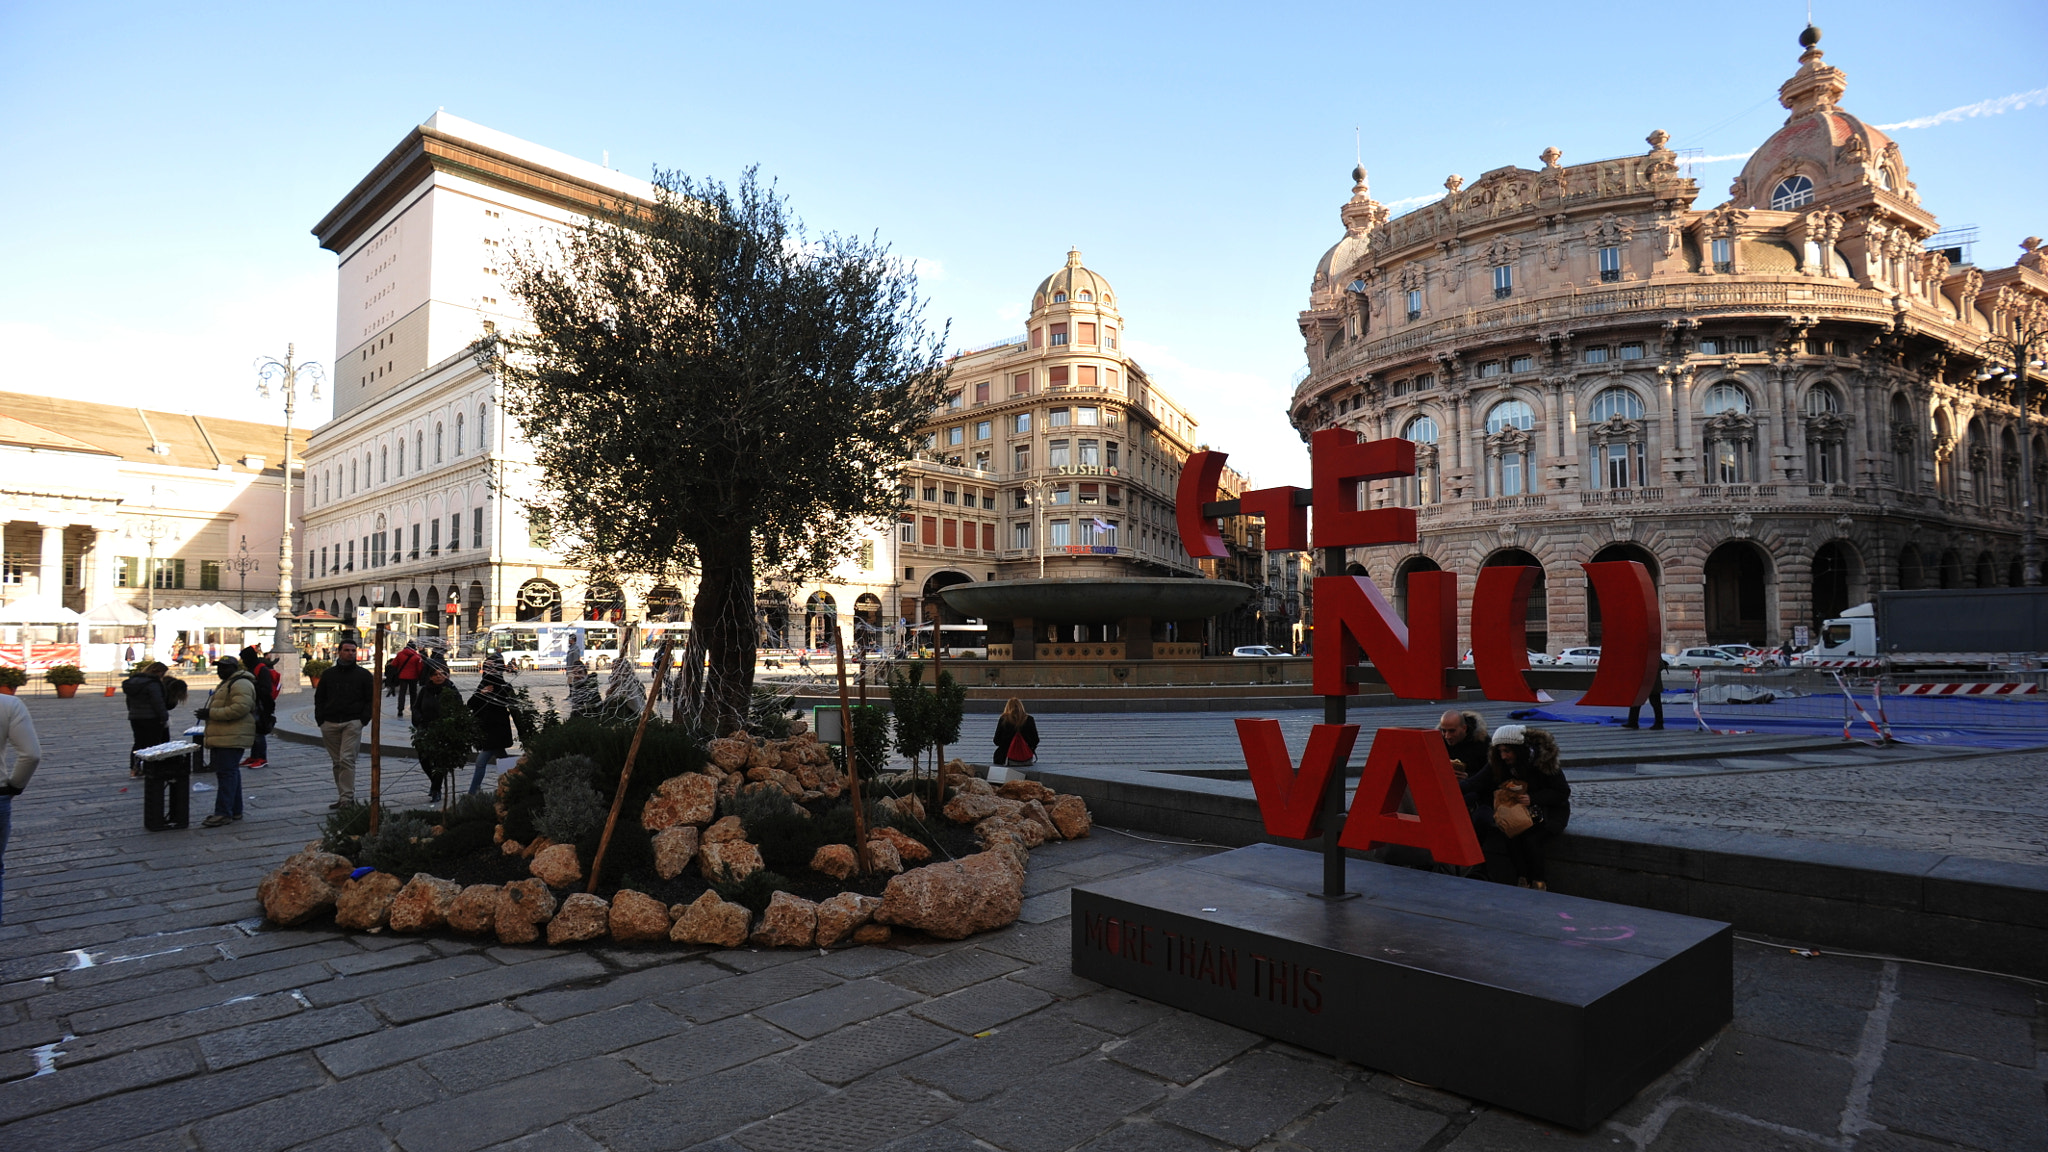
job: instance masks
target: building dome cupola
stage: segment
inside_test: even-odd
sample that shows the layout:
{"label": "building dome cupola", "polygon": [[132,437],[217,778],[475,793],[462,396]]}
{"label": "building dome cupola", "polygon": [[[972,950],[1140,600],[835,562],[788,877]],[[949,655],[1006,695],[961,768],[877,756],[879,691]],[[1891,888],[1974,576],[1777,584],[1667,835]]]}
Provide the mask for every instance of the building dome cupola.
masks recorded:
{"label": "building dome cupola", "polygon": [[1095,305],[1099,309],[1107,311],[1114,302],[1113,290],[1106,280],[1083,265],[1079,248],[1070,248],[1065,266],[1043,280],[1035,291],[1031,310],[1033,314],[1078,303]]}
{"label": "building dome cupola", "polygon": [[1798,38],[1802,48],[1798,70],[1779,87],[1779,101],[1789,111],[1785,123],[1752,154],[1730,191],[1735,207],[1759,210],[1809,212],[1827,206],[1839,212],[1870,203],[1878,193],[1889,193],[1900,207],[1918,204],[1897,145],[1881,130],[1864,122],[1840,105],[1848,83],[1843,70],[1824,62],[1820,28],[1808,24]]}

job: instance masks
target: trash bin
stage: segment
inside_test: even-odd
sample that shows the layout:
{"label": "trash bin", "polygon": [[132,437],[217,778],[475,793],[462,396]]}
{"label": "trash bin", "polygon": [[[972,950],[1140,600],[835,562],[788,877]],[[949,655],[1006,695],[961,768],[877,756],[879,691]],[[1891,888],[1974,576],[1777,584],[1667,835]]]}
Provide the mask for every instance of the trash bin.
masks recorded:
{"label": "trash bin", "polygon": [[201,766],[202,748],[196,742],[180,740],[135,751],[132,756],[141,769],[144,781],[144,825],[147,830],[183,829],[189,826],[191,775]]}

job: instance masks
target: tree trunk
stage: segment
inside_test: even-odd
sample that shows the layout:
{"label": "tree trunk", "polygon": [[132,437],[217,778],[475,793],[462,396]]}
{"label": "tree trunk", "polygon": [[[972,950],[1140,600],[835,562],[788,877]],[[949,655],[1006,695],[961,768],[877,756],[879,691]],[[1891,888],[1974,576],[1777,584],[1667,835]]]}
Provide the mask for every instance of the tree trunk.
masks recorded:
{"label": "tree trunk", "polygon": [[755,660],[754,598],[752,542],[749,533],[741,531],[717,540],[700,542],[698,550],[701,564],[699,589],[692,611],[692,632],[677,711],[678,721],[695,720],[705,731],[724,736],[744,727],[751,697]]}

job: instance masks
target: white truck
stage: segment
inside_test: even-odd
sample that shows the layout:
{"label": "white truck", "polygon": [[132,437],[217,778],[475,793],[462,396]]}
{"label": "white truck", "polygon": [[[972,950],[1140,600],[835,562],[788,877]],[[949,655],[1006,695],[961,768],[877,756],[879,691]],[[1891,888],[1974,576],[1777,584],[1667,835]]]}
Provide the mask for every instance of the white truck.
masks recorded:
{"label": "white truck", "polygon": [[1927,671],[2017,672],[2038,670],[2048,658],[2048,587],[1885,591],[1823,624],[1817,645],[1796,657],[1798,666],[1822,669],[1881,668],[1896,672]]}

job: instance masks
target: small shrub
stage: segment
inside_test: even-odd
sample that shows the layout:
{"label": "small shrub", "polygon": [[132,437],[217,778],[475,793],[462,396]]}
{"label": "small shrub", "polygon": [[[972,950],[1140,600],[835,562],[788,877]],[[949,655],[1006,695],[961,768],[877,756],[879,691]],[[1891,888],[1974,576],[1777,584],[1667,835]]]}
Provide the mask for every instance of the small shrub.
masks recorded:
{"label": "small shrub", "polygon": [[409,879],[413,873],[425,868],[434,856],[434,838],[428,818],[409,812],[383,817],[376,833],[363,835],[357,864],[366,864],[404,879]]}
{"label": "small shrub", "polygon": [[487,790],[459,796],[450,806],[442,818],[443,826],[449,828],[479,822],[492,826],[497,822],[494,795]]}
{"label": "small shrub", "polygon": [[24,670],[10,666],[0,666],[0,687],[12,689],[17,689],[25,685],[27,681],[27,676]]}
{"label": "small shrub", "polygon": [[796,804],[781,788],[764,788],[749,792],[741,792],[719,799],[718,817],[739,816],[750,840],[754,839],[758,828],[770,821],[787,816],[796,816]]}
{"label": "small shrub", "polygon": [[495,824],[491,822],[470,821],[465,823],[444,825],[445,831],[431,843],[429,855],[438,860],[452,860],[463,859],[492,848],[495,834]]}
{"label": "small shrub", "polygon": [[791,722],[793,718],[794,696],[779,694],[767,689],[756,687],[752,691],[746,727],[747,733],[770,739],[786,739],[791,733]]}
{"label": "small shrub", "polygon": [[587,756],[571,755],[557,758],[543,767],[541,784],[544,800],[541,811],[534,821],[536,830],[553,842],[573,844],[602,823],[608,814],[609,806],[593,785],[601,770],[596,761]]}
{"label": "small shrub", "polygon": [[333,661],[318,658],[314,658],[305,661],[301,666],[303,675],[309,679],[317,679],[333,667]]}
{"label": "small shrub", "polygon": [[731,866],[727,864],[721,867],[719,878],[710,881],[710,887],[725,901],[741,904],[757,915],[765,911],[775,892],[789,890],[789,883],[784,877],[765,868],[755,871],[743,879],[736,878]]}
{"label": "small shrub", "polygon": [[77,686],[84,682],[85,674],[78,666],[70,664],[59,664],[51,667],[45,671],[43,678],[49,683],[56,686]]}
{"label": "small shrub", "polygon": [[352,801],[329,814],[323,822],[321,832],[321,847],[323,851],[345,856],[353,860],[358,858],[361,838],[369,828],[370,807],[366,804]]}

